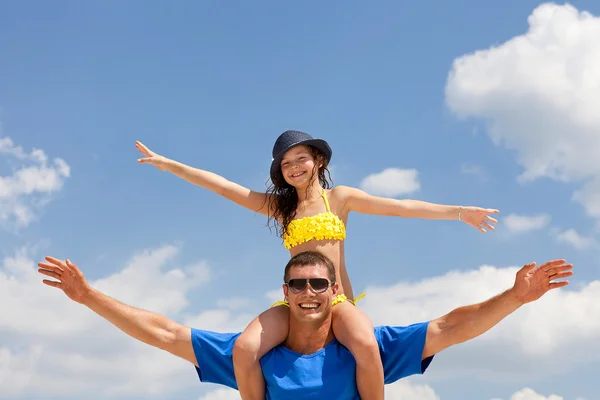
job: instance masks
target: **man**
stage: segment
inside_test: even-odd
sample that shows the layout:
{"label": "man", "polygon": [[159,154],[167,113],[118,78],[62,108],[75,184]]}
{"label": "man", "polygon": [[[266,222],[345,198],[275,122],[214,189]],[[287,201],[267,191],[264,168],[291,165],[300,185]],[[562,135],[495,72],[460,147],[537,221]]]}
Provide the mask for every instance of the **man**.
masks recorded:
{"label": "man", "polygon": [[[332,329],[332,301],[338,291],[333,264],[318,252],[304,252],[293,257],[285,267],[283,291],[290,308],[290,331],[286,341],[265,355],[261,360],[268,399],[313,399],[317,398],[358,399],[355,377],[356,364],[350,352],[335,340]],[[406,376],[423,373],[437,353],[451,346],[481,335],[524,304],[537,300],[549,290],[567,285],[568,281],[555,281],[572,275],[572,265],[562,260],[554,260],[536,267],[535,263],[527,264],[517,272],[515,282],[512,288],[482,303],[456,309],[437,319],[404,327],[383,326],[375,328],[375,335],[380,347],[386,383],[391,383]],[[45,284],[61,289],[69,298],[89,308],[129,335],[152,346],[165,350],[194,364],[201,381],[217,383],[237,389],[232,360],[232,347],[239,333],[218,333],[186,327],[157,314],[128,306],[91,288],[82,273],[73,263],[46,256],[46,262],[39,263],[39,272],[56,280],[43,280]]]}

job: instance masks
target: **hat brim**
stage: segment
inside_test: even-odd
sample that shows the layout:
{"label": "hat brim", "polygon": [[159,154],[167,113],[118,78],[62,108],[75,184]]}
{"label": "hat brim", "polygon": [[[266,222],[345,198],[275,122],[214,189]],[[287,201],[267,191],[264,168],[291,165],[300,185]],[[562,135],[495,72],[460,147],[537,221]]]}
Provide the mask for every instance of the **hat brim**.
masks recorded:
{"label": "hat brim", "polygon": [[328,143],[321,139],[311,139],[297,142],[290,145],[283,150],[278,153],[271,163],[270,174],[272,182],[280,169],[280,164],[282,159],[286,152],[295,147],[299,145],[308,145],[312,146],[316,148],[323,153],[328,163],[331,159],[332,155],[332,151]]}

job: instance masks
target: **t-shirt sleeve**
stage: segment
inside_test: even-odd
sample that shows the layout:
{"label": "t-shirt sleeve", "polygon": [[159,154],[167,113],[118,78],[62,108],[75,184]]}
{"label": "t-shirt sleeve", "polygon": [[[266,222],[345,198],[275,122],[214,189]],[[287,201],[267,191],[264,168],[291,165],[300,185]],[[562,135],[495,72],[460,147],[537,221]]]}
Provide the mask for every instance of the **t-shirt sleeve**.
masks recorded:
{"label": "t-shirt sleeve", "polygon": [[428,367],[432,360],[433,356],[427,358],[423,360],[422,357],[429,322],[424,322],[403,327],[397,326],[383,326],[375,328],[375,334],[379,344],[384,369],[385,383],[388,384],[408,376],[415,374],[423,374]]}
{"label": "t-shirt sleeve", "polygon": [[191,335],[192,343],[198,365],[196,368],[200,381],[225,385],[234,389],[238,389],[235,377],[232,358],[232,351],[235,341],[241,333],[221,333],[195,329],[191,329]]}

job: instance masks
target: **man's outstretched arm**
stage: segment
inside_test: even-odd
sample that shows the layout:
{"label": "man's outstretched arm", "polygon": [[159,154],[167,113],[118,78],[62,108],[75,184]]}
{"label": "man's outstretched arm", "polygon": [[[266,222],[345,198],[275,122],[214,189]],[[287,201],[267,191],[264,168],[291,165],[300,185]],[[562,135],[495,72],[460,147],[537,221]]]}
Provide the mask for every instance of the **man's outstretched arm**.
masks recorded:
{"label": "man's outstretched arm", "polygon": [[42,280],[47,285],[61,289],[69,298],[87,307],[105,319],[130,336],[152,346],[159,348],[184,359],[198,366],[191,340],[191,329],[175,322],[161,315],[126,305],[90,287],[83,274],[76,266],[68,260],[64,261],[51,257],[46,257],[46,262],[38,263],[40,273],[57,280]]}
{"label": "man's outstretched arm", "polygon": [[423,359],[432,356],[449,347],[472,339],[486,332],[507,316],[525,304],[537,300],[550,290],[566,286],[569,281],[554,281],[572,275],[572,264],[565,264],[565,260],[553,260],[536,267],[535,263],[527,264],[517,272],[514,287],[482,303],[458,308],[443,316],[429,323],[423,355]]}

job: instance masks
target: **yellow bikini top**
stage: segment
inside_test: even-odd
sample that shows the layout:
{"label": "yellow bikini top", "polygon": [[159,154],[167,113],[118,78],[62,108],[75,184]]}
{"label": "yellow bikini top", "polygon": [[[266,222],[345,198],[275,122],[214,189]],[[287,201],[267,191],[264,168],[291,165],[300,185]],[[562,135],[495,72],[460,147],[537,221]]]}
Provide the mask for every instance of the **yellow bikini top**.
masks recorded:
{"label": "yellow bikini top", "polygon": [[313,240],[344,240],[346,237],[346,230],[343,221],[331,211],[325,190],[323,190],[322,195],[327,211],[316,215],[297,219],[291,221],[288,227],[287,232],[283,235],[284,245],[288,250],[300,244]]}

